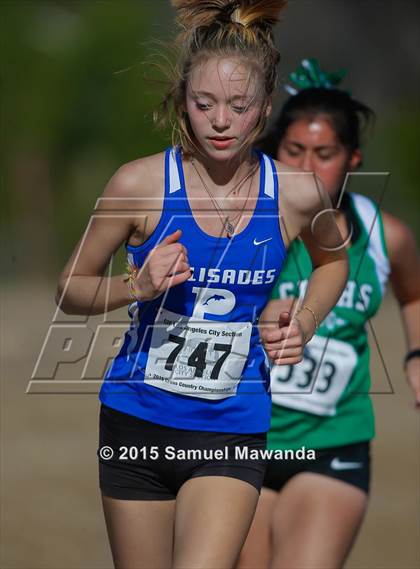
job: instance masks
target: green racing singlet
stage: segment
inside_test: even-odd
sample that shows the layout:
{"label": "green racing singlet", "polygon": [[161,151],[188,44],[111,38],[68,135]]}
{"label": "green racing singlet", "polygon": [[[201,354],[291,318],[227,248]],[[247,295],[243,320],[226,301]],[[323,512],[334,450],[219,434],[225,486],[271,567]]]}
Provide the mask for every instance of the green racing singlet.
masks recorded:
{"label": "green racing singlet", "polygon": [[[370,387],[369,352],[367,333],[367,321],[375,315],[381,303],[390,269],[385,243],[382,218],[376,204],[366,197],[352,193],[345,197],[347,217],[351,221],[353,229],[351,247],[347,249],[350,267],[349,279],[337,304],[321,324],[316,334],[305,348],[303,361],[296,365],[274,366],[271,373],[271,385],[273,401],[271,427],[268,436],[268,449],[327,448],[367,441],[374,437],[374,417],[369,392]],[[270,298],[303,297],[312,268],[310,257],[302,241],[296,239],[289,249],[287,260]]]}

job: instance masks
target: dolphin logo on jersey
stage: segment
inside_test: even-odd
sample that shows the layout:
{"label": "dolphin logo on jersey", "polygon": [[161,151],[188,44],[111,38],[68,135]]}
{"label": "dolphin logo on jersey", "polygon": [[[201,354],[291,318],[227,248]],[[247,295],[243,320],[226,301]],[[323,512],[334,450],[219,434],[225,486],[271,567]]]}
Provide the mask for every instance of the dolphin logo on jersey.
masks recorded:
{"label": "dolphin logo on jersey", "polygon": [[205,305],[209,305],[209,302],[212,301],[214,302],[218,301],[225,300],[225,297],[221,295],[215,294],[211,296],[202,304]]}
{"label": "dolphin logo on jersey", "polygon": [[229,314],[234,308],[236,304],[236,297],[230,290],[226,289],[203,287],[193,287],[192,291],[196,296],[192,316],[193,318],[204,319],[206,314],[219,315],[219,316]]}

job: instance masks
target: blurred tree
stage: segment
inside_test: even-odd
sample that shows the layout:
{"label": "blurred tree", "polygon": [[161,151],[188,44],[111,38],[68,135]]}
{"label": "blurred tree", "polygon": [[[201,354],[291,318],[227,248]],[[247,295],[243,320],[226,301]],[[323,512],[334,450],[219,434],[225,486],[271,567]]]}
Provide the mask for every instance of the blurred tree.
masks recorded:
{"label": "blurred tree", "polygon": [[[2,35],[6,53],[3,63],[3,80],[5,87],[3,98],[3,130],[8,168],[5,188],[7,209],[4,231],[22,270],[43,274],[57,271],[57,260],[61,266],[86,224],[95,201],[107,180],[120,164],[162,148],[168,141],[168,137],[154,129],[151,118],[152,112],[161,92],[144,78],[145,62],[151,49],[150,41],[153,35],[159,38],[166,36],[165,16],[157,8],[164,8],[164,3],[154,2],[4,2]],[[9,246],[4,261],[9,262],[13,256]]]}
{"label": "blurred tree", "polygon": [[[96,199],[109,178],[119,165],[140,156],[158,151],[170,143],[169,133],[158,132],[152,122],[152,114],[162,94],[162,86],[148,82],[143,75],[150,74],[149,55],[159,50],[152,42],[153,38],[166,39],[174,18],[169,0],[114,1],[64,0],[3,1],[1,26],[2,136],[2,247],[0,261],[6,274],[55,275],[67,258],[87,223]],[[420,144],[418,88],[419,84],[418,61],[419,4],[410,0],[338,2],[334,0],[292,2],[276,32],[283,57],[279,73],[284,79],[304,56],[317,57],[327,69],[348,68],[348,84],[355,96],[373,107],[378,114],[376,133],[367,146],[365,165],[366,170],[389,170],[392,176],[385,206],[403,217],[413,226],[418,225],[418,149]],[[348,39],[343,42],[343,29]]]}

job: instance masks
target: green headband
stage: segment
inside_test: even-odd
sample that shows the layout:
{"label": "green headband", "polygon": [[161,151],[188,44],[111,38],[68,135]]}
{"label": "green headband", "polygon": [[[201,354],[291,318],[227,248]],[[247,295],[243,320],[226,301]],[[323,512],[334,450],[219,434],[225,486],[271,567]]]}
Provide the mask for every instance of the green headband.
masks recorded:
{"label": "green headband", "polygon": [[315,59],[304,59],[295,71],[294,71],[287,77],[294,85],[285,85],[285,88],[288,93],[295,96],[299,91],[310,88],[318,88],[335,89],[340,83],[347,72],[344,68],[339,71],[328,73],[322,70],[319,62]]}

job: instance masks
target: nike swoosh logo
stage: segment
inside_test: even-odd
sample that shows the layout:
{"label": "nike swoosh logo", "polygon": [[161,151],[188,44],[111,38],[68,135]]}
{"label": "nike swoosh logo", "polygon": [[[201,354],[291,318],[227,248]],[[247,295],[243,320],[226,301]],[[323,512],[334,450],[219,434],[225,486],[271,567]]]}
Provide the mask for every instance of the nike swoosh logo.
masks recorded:
{"label": "nike swoosh logo", "polygon": [[357,469],[362,467],[364,465],[360,462],[345,462],[341,461],[338,457],[336,457],[331,461],[330,465],[333,470],[344,470]]}
{"label": "nike swoosh logo", "polygon": [[273,239],[271,238],[269,238],[261,241],[257,241],[254,237],[254,242],[253,240],[254,245],[260,245],[269,241]]}

